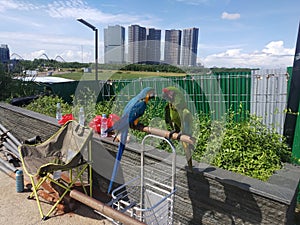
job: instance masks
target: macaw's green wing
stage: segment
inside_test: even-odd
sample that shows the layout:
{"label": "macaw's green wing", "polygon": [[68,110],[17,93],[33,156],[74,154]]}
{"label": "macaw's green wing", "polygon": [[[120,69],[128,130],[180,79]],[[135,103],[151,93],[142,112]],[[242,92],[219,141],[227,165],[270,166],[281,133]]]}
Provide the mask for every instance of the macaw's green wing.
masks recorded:
{"label": "macaw's green wing", "polygon": [[170,105],[168,104],[166,104],[165,109],[164,113],[165,112],[164,116],[166,125],[169,126],[170,126],[171,129],[173,129],[173,126],[170,115]]}
{"label": "macaw's green wing", "polygon": [[174,130],[178,133],[180,132],[182,128],[181,125],[181,118],[179,113],[176,108],[173,107],[173,105],[171,105],[170,110],[170,114],[171,120],[173,124],[173,130]]}
{"label": "macaw's green wing", "polygon": [[165,108],[165,120],[166,124],[170,126],[171,130],[176,132],[179,133],[181,129],[181,123],[180,116],[178,112],[171,104],[167,104]]}
{"label": "macaw's green wing", "polygon": [[193,119],[191,112],[187,109],[186,108],[183,110],[182,117],[183,117],[182,120],[182,133],[187,135],[191,136],[193,132],[192,133]]}

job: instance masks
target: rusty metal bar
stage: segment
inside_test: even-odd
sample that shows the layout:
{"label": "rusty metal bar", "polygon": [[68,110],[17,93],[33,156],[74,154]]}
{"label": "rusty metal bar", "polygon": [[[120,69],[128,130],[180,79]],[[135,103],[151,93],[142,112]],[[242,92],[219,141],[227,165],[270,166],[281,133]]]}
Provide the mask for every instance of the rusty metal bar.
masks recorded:
{"label": "rusty metal bar", "polygon": [[120,222],[125,225],[146,225],[146,224],[133,218],[126,214],[122,213],[99,201],[84,194],[83,193],[76,190],[72,190],[70,193],[70,197],[92,208],[96,210],[102,214],[108,217]]}

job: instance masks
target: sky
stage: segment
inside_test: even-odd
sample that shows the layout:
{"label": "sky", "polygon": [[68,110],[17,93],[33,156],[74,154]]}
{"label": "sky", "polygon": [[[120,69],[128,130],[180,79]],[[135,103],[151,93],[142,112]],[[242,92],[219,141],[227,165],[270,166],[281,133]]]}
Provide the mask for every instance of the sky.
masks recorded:
{"label": "sky", "polygon": [[225,67],[230,68],[235,67],[262,68],[266,69],[283,68],[293,65],[297,37],[300,19],[300,0],[153,0],[149,1],[131,0],[71,0],[67,1],[57,0],[0,0],[0,44],[7,44],[10,50],[11,58],[31,60],[38,58],[45,58],[61,60],[61,56],[66,62],[95,62],[95,35],[91,29],[76,20],[82,18],[99,29],[99,63],[103,63],[104,52],[103,37],[103,29],[110,25],[120,25],[125,27],[126,32],[125,43],[128,38],[127,34],[128,26],[135,24],[145,27],[150,27],[162,30],[162,47],[164,38],[164,31],[168,29],[182,29],[194,27],[199,28],[197,61],[206,67]]}

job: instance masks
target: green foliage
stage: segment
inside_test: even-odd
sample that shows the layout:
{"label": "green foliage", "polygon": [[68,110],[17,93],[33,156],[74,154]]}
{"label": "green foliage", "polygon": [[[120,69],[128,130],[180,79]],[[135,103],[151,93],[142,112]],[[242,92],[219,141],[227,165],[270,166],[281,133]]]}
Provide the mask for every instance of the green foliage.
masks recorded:
{"label": "green foliage", "polygon": [[5,67],[1,62],[0,65],[0,90],[1,88],[0,96],[0,100],[4,100],[10,97],[10,87],[12,83],[12,79],[5,68]]}
{"label": "green foliage", "polygon": [[34,59],[33,61],[27,60],[23,60],[19,61],[18,66],[24,70],[34,70],[40,68],[49,67],[54,69],[59,68],[73,68],[77,69],[90,66],[91,65],[86,63],[72,62],[61,62],[51,59]]}
{"label": "green foliage", "polygon": [[112,97],[112,99],[108,101],[103,101],[96,104],[95,110],[95,114],[98,115],[106,114],[108,116],[110,114],[114,113],[118,115],[119,116],[121,116],[121,113],[116,113],[116,110],[114,110],[118,107],[115,104]]}
{"label": "green foliage", "polygon": [[56,106],[59,101],[61,103],[62,113],[65,114],[73,112],[71,106],[63,101],[60,97],[56,96],[42,96],[35,100],[25,107],[26,109],[40,113],[46,115],[53,117],[57,116],[56,115]]}
{"label": "green foliage", "polygon": [[[289,162],[292,153],[286,144],[283,136],[268,128],[262,123],[261,118],[251,115],[242,121],[237,122],[234,118],[240,113],[246,113],[242,110],[239,112],[229,112],[223,120],[212,120],[209,115],[201,114],[195,116],[193,127],[194,132],[193,136],[196,140],[195,149],[193,153],[193,159],[197,161],[206,162],[215,166],[221,168],[265,181],[277,170],[281,168],[283,162]],[[90,90],[84,90],[79,98],[79,94],[74,101],[73,111],[79,112],[79,107],[84,106],[88,122],[96,115],[116,113],[117,115],[121,116],[123,109],[112,100],[96,103],[90,99],[94,99]],[[145,114],[140,118],[140,122],[146,126],[150,126],[162,129],[167,129],[164,120],[164,113],[165,101],[157,99],[149,101]],[[69,105],[64,103],[60,98],[51,96],[46,96],[36,100],[26,107],[28,109],[42,113],[50,116],[55,117],[56,103],[61,101],[63,113],[69,113],[73,110]],[[131,129],[130,133],[135,137],[137,141],[141,141],[146,133]],[[167,146],[160,143],[156,143],[159,148],[165,148],[168,150]],[[180,149],[180,144],[174,140],[175,145]]]}
{"label": "green foliage", "polygon": [[96,99],[96,95],[94,91],[88,88],[83,88],[83,89],[78,91],[75,96],[72,96],[73,100],[73,116],[74,114],[75,118],[78,118],[78,114],[81,107],[84,107],[85,119],[87,122],[91,120],[95,117]]}
{"label": "green foliage", "polygon": [[21,80],[13,79],[13,72],[6,69],[7,65],[0,63],[0,91],[1,89],[0,96],[0,101],[8,101],[13,98],[40,94],[39,88],[40,89],[41,89],[36,83],[32,82],[26,82]]}
{"label": "green foliage", "polygon": [[158,71],[163,72],[182,73],[186,73],[180,68],[172,65],[162,64],[156,64],[158,65],[152,64],[128,64],[130,65],[126,65],[119,70],[132,71],[139,71],[156,72]]}
{"label": "green foliage", "polygon": [[266,180],[277,170],[281,168],[282,162],[286,162],[290,160],[291,152],[287,145],[286,145],[284,137],[273,130],[268,129],[262,122],[260,118],[255,116],[249,115],[249,119],[238,122],[234,121],[235,113],[230,112],[227,116],[226,120],[222,121],[214,121],[206,120],[199,122],[200,130],[201,135],[198,135],[196,149],[194,153],[194,158],[199,161],[204,161],[218,167],[262,180]]}

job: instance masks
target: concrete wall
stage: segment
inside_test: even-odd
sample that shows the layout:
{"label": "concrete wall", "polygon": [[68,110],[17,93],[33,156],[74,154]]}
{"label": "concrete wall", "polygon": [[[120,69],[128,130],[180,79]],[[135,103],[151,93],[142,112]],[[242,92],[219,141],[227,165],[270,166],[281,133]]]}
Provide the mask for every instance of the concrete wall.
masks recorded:
{"label": "concrete wall", "polygon": [[[177,160],[176,184],[177,190],[175,198],[174,224],[193,224],[195,225],[204,224],[295,224],[294,219],[297,193],[300,176],[300,171],[299,167],[288,164],[284,165],[283,169],[279,171],[270,178],[268,182],[264,182],[204,164],[200,163],[195,163],[195,168],[193,173],[186,171],[184,167],[185,159],[178,155]],[[44,140],[48,138],[59,128],[56,123],[55,119],[5,104],[0,103],[0,123],[12,132],[19,140],[23,140],[32,137],[39,134]],[[95,134],[93,144],[93,163],[95,174],[95,182],[102,191],[106,191],[112,168],[115,154],[117,150],[117,144],[109,138],[102,140]],[[128,144],[122,159],[122,165],[117,179],[118,183],[122,183],[138,175],[139,171],[140,153],[141,145],[137,143]],[[154,176],[166,178],[165,182],[169,182],[168,171],[169,167],[168,163],[169,153],[159,151],[154,149],[147,154],[147,163],[149,171],[153,169]],[[165,160],[167,163],[160,163]]]}

